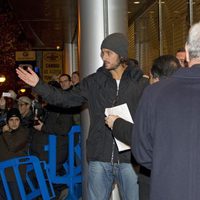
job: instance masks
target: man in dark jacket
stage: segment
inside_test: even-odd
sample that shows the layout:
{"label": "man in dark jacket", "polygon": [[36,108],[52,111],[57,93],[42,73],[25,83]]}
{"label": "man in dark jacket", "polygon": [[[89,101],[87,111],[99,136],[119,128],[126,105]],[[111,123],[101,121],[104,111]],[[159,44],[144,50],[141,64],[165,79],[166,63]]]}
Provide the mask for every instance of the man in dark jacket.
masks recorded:
{"label": "man in dark jacket", "polygon": [[[58,171],[62,171],[63,166],[62,166],[65,161],[67,160],[68,156],[68,139],[67,134],[70,130],[73,124],[73,117],[69,109],[64,109],[53,105],[47,104],[47,105],[43,107],[45,115],[44,121],[38,120],[38,125],[34,125],[34,128],[40,132],[38,133],[33,135],[33,137],[31,145],[31,153],[37,156],[42,160],[46,160],[48,163],[48,153],[44,150],[44,146],[48,144],[48,138],[50,134],[54,134],[57,135],[57,144],[56,142],[57,148],[56,152],[57,154],[57,173],[61,175]],[[54,81],[50,81],[48,84],[54,86],[52,87],[61,88],[58,82]]]}
{"label": "man in dark jacket", "polygon": [[199,43],[200,37],[200,22],[191,27],[186,45],[186,49],[187,61],[189,61],[189,68],[181,68],[166,80],[161,81],[150,86],[145,89],[136,113],[135,120],[135,125],[133,130],[132,151],[139,163],[151,170],[150,200],[195,200],[200,199],[200,186],[199,182],[200,178],[200,161],[199,157],[200,147],[200,108],[199,104],[200,100],[200,47]]}
{"label": "man in dark jacket", "polygon": [[[127,103],[129,109],[132,116],[134,115],[140,97],[143,90],[143,88],[139,82],[142,75],[140,69],[134,67],[127,62],[128,54],[128,42],[126,37],[120,33],[113,33],[104,39],[101,45],[101,56],[104,63],[103,67],[99,68],[96,73],[90,75],[82,80],[78,88],[69,92],[64,91],[62,92],[43,83],[34,72],[30,68],[27,73],[24,69],[17,69],[18,76],[28,84],[34,87],[34,90],[38,93],[50,103],[64,107],[69,106],[78,106],[86,102],[88,103],[90,118],[90,126],[89,135],[87,141],[87,158],[89,162],[88,185],[88,200],[108,200],[111,194],[113,182],[116,181],[118,185],[120,193],[122,199],[131,200],[138,200],[138,191],[137,176],[131,164],[131,150],[119,153],[113,138],[112,131],[105,123],[104,116],[105,109],[119,104]],[[124,138],[120,138],[124,143],[127,137],[125,134]]]}
{"label": "man in dark jacket", "polygon": [[[66,162],[68,158],[68,138],[67,134],[70,130],[73,124],[73,117],[71,113],[70,109],[64,109],[53,105],[47,104],[47,105],[43,107],[44,112],[46,117],[42,120],[44,121],[38,120],[38,124],[33,127],[39,132],[33,135],[31,146],[31,154],[35,155],[41,159],[39,160],[44,160],[48,162],[48,152],[44,150],[44,146],[48,144],[49,142],[49,135],[53,134],[57,136],[56,139],[56,174],[60,175],[64,175],[66,172],[63,167],[64,162]],[[59,197],[61,190],[66,187],[65,186],[58,184],[53,184],[56,197]],[[60,84],[56,81],[50,81],[48,84],[54,87],[61,89]]]}

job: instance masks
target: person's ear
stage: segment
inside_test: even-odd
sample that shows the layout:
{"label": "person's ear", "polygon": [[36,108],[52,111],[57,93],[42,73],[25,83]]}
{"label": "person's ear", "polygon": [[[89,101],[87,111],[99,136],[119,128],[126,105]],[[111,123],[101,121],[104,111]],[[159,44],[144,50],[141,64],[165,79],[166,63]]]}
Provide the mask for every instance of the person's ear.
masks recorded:
{"label": "person's ear", "polygon": [[185,45],[186,57],[186,61],[189,62],[190,61],[188,49],[187,42]]}

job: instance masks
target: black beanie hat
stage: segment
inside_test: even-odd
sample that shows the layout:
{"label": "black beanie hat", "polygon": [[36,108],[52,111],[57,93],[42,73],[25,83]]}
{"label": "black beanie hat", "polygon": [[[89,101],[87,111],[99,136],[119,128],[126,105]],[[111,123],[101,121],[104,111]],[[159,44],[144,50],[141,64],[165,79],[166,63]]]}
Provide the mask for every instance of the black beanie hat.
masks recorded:
{"label": "black beanie hat", "polygon": [[11,108],[7,113],[7,118],[6,119],[8,123],[8,120],[12,117],[18,117],[21,121],[21,115],[18,109],[16,108]]}
{"label": "black beanie hat", "polygon": [[120,33],[114,33],[109,35],[103,40],[103,41],[101,45],[101,49],[105,48],[110,50],[116,53],[122,57],[124,58],[128,58],[128,42],[127,38],[124,34]]}

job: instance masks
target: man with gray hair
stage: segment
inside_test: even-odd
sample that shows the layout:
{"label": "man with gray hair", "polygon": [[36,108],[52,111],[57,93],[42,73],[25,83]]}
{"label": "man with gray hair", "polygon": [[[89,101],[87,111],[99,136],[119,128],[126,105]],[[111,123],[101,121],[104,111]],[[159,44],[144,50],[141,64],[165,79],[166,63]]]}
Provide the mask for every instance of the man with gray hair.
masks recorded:
{"label": "man with gray hair", "polygon": [[188,63],[188,68],[181,68],[166,80],[163,80],[148,87],[144,92],[136,112],[135,121],[135,125],[133,130],[132,145],[132,152],[139,163],[147,168],[151,170],[150,200],[195,200],[200,199],[200,159],[199,155],[200,149],[200,66],[200,22],[191,27],[186,45],[186,56]]}

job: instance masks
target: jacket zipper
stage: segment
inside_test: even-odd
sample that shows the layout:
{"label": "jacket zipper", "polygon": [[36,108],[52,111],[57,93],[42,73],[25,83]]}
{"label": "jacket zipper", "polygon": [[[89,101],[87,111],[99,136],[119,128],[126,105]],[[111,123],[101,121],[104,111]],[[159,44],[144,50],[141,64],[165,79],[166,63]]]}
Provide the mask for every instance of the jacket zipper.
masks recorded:
{"label": "jacket zipper", "polygon": [[[114,165],[114,157],[115,145],[116,145],[113,137],[112,149],[111,160],[111,164]],[[117,89],[116,96],[112,104],[112,106],[115,106],[116,103],[118,98],[119,90],[119,84],[117,84]],[[119,163],[119,160],[118,161]]]}

